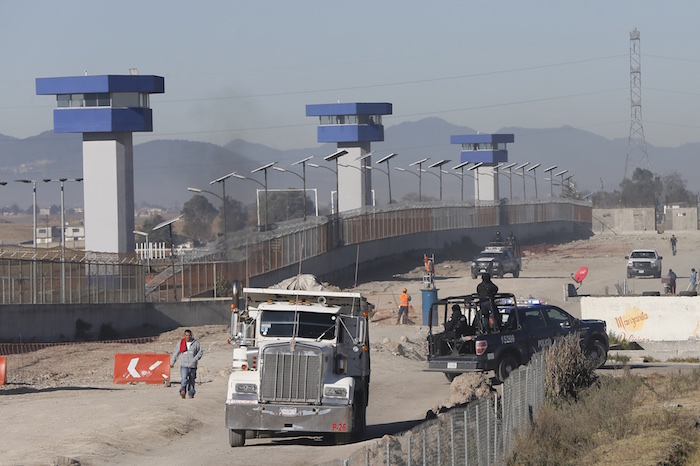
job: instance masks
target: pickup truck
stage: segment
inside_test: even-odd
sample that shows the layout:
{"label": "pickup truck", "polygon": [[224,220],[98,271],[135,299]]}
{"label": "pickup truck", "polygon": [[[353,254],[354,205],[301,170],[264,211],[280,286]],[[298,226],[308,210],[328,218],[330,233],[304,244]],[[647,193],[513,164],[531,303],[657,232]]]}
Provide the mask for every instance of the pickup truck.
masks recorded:
{"label": "pickup truck", "polygon": [[629,256],[624,256],[627,260],[627,278],[631,278],[634,276],[641,276],[650,275],[656,278],[660,278],[662,273],[662,255],[661,257],[655,249],[636,249],[631,252]]}
{"label": "pickup truck", "polygon": [[490,273],[492,276],[501,278],[507,273],[511,273],[514,278],[518,278],[522,267],[521,258],[515,255],[513,247],[508,245],[489,245],[471,262],[471,275],[474,280],[477,276],[483,273]]}
{"label": "pickup truck", "polygon": [[465,318],[461,328],[448,331],[430,325],[427,340],[428,371],[444,372],[449,381],[461,373],[493,370],[497,379],[502,383],[514,369],[529,362],[532,355],[552,345],[556,338],[572,333],[579,334],[582,349],[596,369],[606,363],[609,343],[605,321],[577,319],[559,307],[536,300],[517,301],[514,295],[507,293],[499,293],[491,300],[480,298],[477,294],[444,298],[433,303],[428,322],[433,322],[433,313],[444,313],[445,323],[455,304],[459,306]]}

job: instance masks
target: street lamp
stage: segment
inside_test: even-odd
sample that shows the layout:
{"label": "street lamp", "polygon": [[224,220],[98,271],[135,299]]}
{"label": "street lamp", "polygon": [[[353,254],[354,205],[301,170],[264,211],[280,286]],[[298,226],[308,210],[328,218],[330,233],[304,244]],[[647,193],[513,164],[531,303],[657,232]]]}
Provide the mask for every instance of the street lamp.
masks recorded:
{"label": "street lamp", "polygon": [[[322,166],[314,163],[309,163],[308,165],[313,168],[322,168],[332,172],[336,177],[337,175],[337,171],[331,168],[326,166]],[[336,205],[331,190],[331,214],[334,214],[335,212]],[[336,192],[336,198],[337,196],[337,190]]]}
{"label": "street lamp", "polygon": [[[512,190],[512,167],[513,167],[518,164],[515,162],[513,162],[508,164],[501,167],[503,170],[508,169],[509,171],[508,175],[510,188],[510,201],[512,202],[513,195]],[[505,175],[505,171],[503,174]]]}
{"label": "street lamp", "polygon": [[538,199],[537,183],[536,174],[536,168],[537,168],[541,165],[538,163],[530,167],[526,170],[527,172],[532,171],[533,171],[533,178],[535,186],[535,190],[536,200]]}
{"label": "street lamp", "polygon": [[296,162],[292,163],[292,166],[299,164],[303,165],[302,166],[302,175],[300,175],[296,172],[279,167],[273,167],[273,169],[282,172],[287,172],[292,174],[302,179],[303,185],[303,207],[304,211],[303,216],[303,220],[306,221],[307,217],[306,187],[306,182],[305,178],[306,174],[306,162],[313,158],[313,156],[310,156]]}
{"label": "street lamp", "polygon": [[222,215],[223,225],[224,247],[224,256],[227,257],[227,231],[226,208],[226,200],[225,185],[225,181],[237,172],[233,172],[217,179],[211,181],[209,185],[213,185],[215,183],[221,183],[222,187],[222,197],[220,197],[222,200]]}
{"label": "street lamp", "polygon": [[81,182],[83,178],[68,179],[66,178],[60,178],[58,179],[43,179],[44,182],[59,182],[60,184],[61,224],[61,302],[65,304],[65,225],[64,190],[64,184],[66,181],[73,182]]}
{"label": "street lamp", "polygon": [[[409,173],[418,177],[419,177],[419,181],[420,179],[420,174],[412,171],[410,171],[400,167],[395,167],[395,170],[402,172]],[[420,193],[419,195],[419,200],[420,198]],[[420,186],[420,181],[419,183]]]}
{"label": "street lamp", "polygon": [[525,167],[530,164],[528,163],[530,162],[526,162],[522,164],[515,168],[517,174],[517,170],[521,170],[522,169],[523,187],[523,199],[526,200],[526,188],[525,171]]}
{"label": "street lamp", "polygon": [[[563,198],[563,184],[564,180],[563,175],[568,172],[568,170],[564,170],[562,171],[557,173],[552,176],[559,176],[560,178],[560,184],[562,192],[561,198],[562,196]],[[551,175],[550,178],[550,190],[552,190],[551,185],[552,181],[551,180]]]}
{"label": "street lamp", "polygon": [[147,273],[150,272],[150,261],[151,251],[149,239],[149,233],[144,232],[135,230],[133,230],[133,233],[145,237],[146,250],[147,260]]}
{"label": "street lamp", "polygon": [[409,163],[409,167],[415,166],[417,165],[418,166],[419,186],[419,202],[422,202],[422,179],[421,174],[422,168],[422,164],[426,162],[429,158],[424,158],[422,159],[417,161],[410,164]]}
{"label": "street lamp", "polygon": [[338,158],[349,153],[347,150],[339,150],[323,158],[326,161],[330,161],[334,160],[336,165],[335,173],[336,177],[336,188],[335,209],[335,213],[338,214],[339,212],[339,183],[338,162]]}
{"label": "street lamp", "polygon": [[474,171],[475,176],[474,176],[476,188],[476,201],[479,202],[480,200],[479,174],[478,169],[478,168],[483,165],[483,162],[479,162],[474,165],[468,168],[467,170],[470,171]]}
{"label": "street lamp", "polygon": [[172,267],[173,287],[175,300],[177,300],[177,284],[175,267],[174,256],[174,247],[172,231],[172,224],[185,216],[182,214],[177,217],[170,220],[165,221],[153,227],[152,231],[156,231],[168,225],[169,230],[169,234],[171,247],[171,261]]}
{"label": "street lamp", "polygon": [[[553,178],[552,174],[550,173],[550,197],[553,198],[553,182],[552,178]],[[557,168],[557,165],[555,165],[548,168],[543,171],[545,173],[550,172]]]}
{"label": "street lamp", "polygon": [[461,180],[461,200],[463,203],[464,199],[464,167],[470,163],[469,161],[465,161],[452,168],[454,170],[460,169],[460,175],[456,175],[454,176],[459,176]]}
{"label": "street lamp", "polygon": [[[27,184],[31,183],[33,188],[33,245],[35,257],[37,252],[37,238],[36,234],[37,224],[37,210],[36,187],[36,180],[21,179],[14,181]],[[31,276],[32,285],[32,303],[36,304],[37,300],[36,291],[36,264],[33,260],[32,277]]]}
{"label": "street lamp", "polygon": [[[388,186],[389,200],[389,204],[392,204],[391,184],[390,171],[389,160],[398,155],[397,153],[390,153],[390,154],[380,159],[375,163],[378,165],[382,163],[386,163],[387,167],[386,173],[388,177]],[[380,171],[384,171],[377,168]]]}
{"label": "street lamp", "polygon": [[451,160],[447,159],[443,159],[439,161],[432,164],[427,167],[430,168],[438,168],[439,177],[440,185],[439,196],[441,202],[442,200],[442,172],[441,167],[445,164],[450,162]]}

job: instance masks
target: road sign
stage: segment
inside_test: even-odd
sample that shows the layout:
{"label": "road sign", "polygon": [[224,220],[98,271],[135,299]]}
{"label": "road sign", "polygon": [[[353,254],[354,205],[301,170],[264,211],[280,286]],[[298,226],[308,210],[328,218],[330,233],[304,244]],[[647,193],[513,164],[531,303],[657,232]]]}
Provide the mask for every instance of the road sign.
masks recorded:
{"label": "road sign", "polygon": [[162,384],[170,380],[170,370],[169,361],[170,355],[166,354],[147,353],[143,354],[115,354],[114,378],[112,383],[121,384],[136,382],[142,382],[150,384]]}

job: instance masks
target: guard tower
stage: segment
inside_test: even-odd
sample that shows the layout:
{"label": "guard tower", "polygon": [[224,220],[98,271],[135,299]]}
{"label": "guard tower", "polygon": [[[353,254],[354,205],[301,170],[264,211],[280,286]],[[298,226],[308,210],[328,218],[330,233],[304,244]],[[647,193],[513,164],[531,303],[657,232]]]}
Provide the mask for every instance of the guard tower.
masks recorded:
{"label": "guard tower", "polygon": [[54,131],[60,133],[83,132],[83,162],[85,229],[85,251],[122,253],[135,251],[134,231],[133,146],[132,133],[136,131],[153,131],[152,112],[149,106],[150,93],[164,93],[164,77],[148,75],[101,75],[91,76],[36,78],[36,95],[56,95],[57,107],[54,111]]}
{"label": "guard tower", "polygon": [[306,106],[306,116],[319,116],[320,122],[317,133],[319,142],[326,143],[330,142],[337,143],[337,149],[348,151],[338,161],[338,212],[356,209],[372,204],[371,170],[366,167],[371,166],[370,145],[371,141],[384,141],[384,128],[382,124],[382,115],[392,114],[392,103],[336,103],[334,104],[315,104]]}
{"label": "guard tower", "polygon": [[481,201],[496,201],[500,199],[499,191],[498,176],[494,169],[499,164],[505,164],[508,160],[508,152],[505,144],[514,142],[514,134],[474,134],[470,135],[459,135],[451,136],[451,144],[461,144],[462,148],[461,155],[461,163],[467,162],[481,165],[476,168],[474,176],[479,180],[475,184],[475,198]]}

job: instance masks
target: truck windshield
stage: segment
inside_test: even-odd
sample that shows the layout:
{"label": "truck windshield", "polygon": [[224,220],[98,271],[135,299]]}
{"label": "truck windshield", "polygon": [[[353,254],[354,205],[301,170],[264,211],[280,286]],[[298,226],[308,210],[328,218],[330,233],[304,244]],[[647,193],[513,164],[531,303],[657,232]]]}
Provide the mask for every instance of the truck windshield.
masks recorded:
{"label": "truck windshield", "polygon": [[[295,336],[301,338],[319,338],[325,340],[331,340],[335,338],[335,328],[336,316],[331,314],[324,314],[294,311],[266,311],[262,313],[260,324],[261,334],[268,337],[290,337]],[[293,334],[294,330],[294,319],[296,313],[298,325],[296,335]]]}
{"label": "truck windshield", "polygon": [[480,256],[485,258],[486,257],[492,257],[498,259],[505,257],[505,254],[501,252],[495,252],[489,251],[487,252],[482,252]]}
{"label": "truck windshield", "polygon": [[630,257],[636,259],[655,259],[655,253],[652,251],[635,251],[637,252],[632,252]]}

